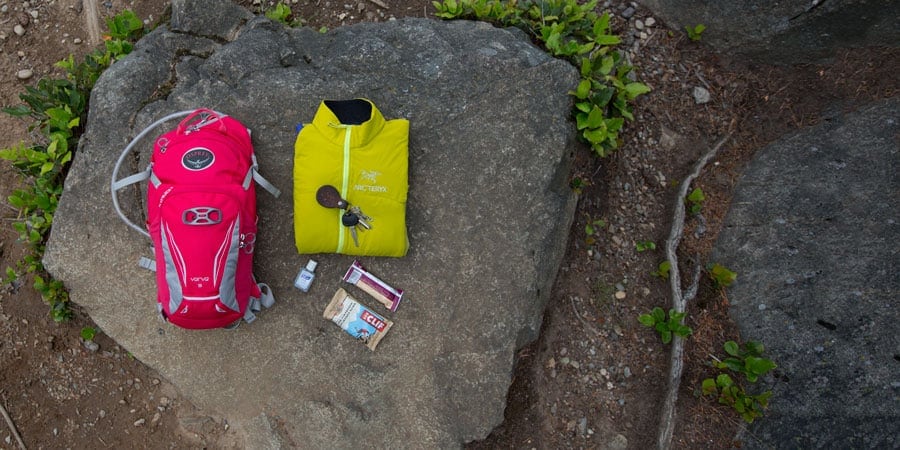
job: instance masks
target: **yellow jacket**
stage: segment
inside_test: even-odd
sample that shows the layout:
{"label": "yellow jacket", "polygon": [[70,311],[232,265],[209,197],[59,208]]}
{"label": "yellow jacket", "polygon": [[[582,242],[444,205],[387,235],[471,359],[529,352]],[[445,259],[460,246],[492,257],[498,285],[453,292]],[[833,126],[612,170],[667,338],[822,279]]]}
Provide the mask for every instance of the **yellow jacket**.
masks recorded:
{"label": "yellow jacket", "polygon": [[[325,100],[320,105],[311,123],[304,125],[296,137],[293,173],[294,226],[296,246],[300,254],[323,253],[337,253],[356,255],[401,257],[407,253],[406,207],[408,187],[408,142],[409,122],[404,119],[386,120],[372,102],[366,99],[336,101]],[[360,207],[363,213],[373,219],[369,231],[357,227],[358,247],[354,244],[349,228],[341,224],[342,210],[322,207],[316,200],[316,192],[323,185],[333,185],[350,204]]]}

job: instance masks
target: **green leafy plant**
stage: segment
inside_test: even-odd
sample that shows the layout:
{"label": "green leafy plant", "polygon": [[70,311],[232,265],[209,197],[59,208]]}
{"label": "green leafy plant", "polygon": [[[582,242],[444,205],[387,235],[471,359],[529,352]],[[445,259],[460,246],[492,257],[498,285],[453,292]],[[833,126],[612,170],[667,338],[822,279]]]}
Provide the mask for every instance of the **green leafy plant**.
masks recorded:
{"label": "green leafy plant", "polygon": [[655,329],[659,334],[664,344],[670,343],[674,335],[682,337],[686,337],[692,334],[692,329],[681,322],[687,314],[676,312],[673,308],[668,311],[668,319],[666,313],[661,307],[654,307],[649,314],[641,314],[638,319],[641,324],[647,327]]}
{"label": "green leafy plant", "polygon": [[11,284],[17,281],[19,277],[18,273],[12,268],[11,267],[7,267],[6,272],[6,276],[4,280],[3,279],[4,284]]}
{"label": "green leafy plant", "polygon": [[647,240],[637,241],[635,244],[635,248],[637,252],[651,251],[656,249],[656,245],[653,241]]}
{"label": "green leafy plant", "polygon": [[601,157],[607,156],[620,145],[619,133],[627,120],[634,120],[630,106],[636,98],[651,91],[648,85],[631,80],[632,67],[626,64],[621,54],[613,48],[622,41],[610,29],[610,17],[608,13],[598,15],[595,11],[598,0],[592,0],[582,4],[575,0],[532,0],[512,1],[490,0],[445,0],[433,2],[437,17],[449,19],[468,18],[491,21],[503,26],[513,26],[523,29],[542,42],[550,54],[567,60],[580,69],[581,80],[570,94],[575,97],[575,109],[573,113],[580,136]]}
{"label": "green leafy plant", "polygon": [[704,379],[701,387],[703,395],[717,397],[720,404],[728,405],[738,412],[747,423],[751,423],[757,418],[762,416],[763,412],[768,406],[768,401],[772,394],[770,390],[757,395],[748,394],[742,387],[735,383],[728,374],[723,373],[718,375],[715,379],[711,378]]}
{"label": "green leafy plant", "polygon": [[86,341],[92,341],[94,338],[96,334],[96,330],[92,327],[83,327],[81,330],[80,334],[82,339]]}
{"label": "green leafy plant", "polygon": [[586,183],[581,177],[574,177],[570,182],[570,186],[573,191],[580,194],[587,185],[587,181]]}
{"label": "green leafy plant", "polygon": [[46,274],[41,260],[61,193],[64,179],[82,130],[82,118],[86,116],[89,94],[100,74],[110,65],[132,51],[133,43],[144,33],[143,22],[129,10],[107,19],[108,32],[104,37],[104,46],[88,54],[81,63],[76,63],[72,55],[55,65],[65,71],[65,79],[42,78],[33,86],[26,87],[20,98],[24,104],[2,109],[12,116],[32,119],[28,130],[34,131],[35,142],[30,144],[22,143],[0,150],[0,158],[9,160],[24,178],[26,187],[13,191],[8,197],[9,204],[19,210],[19,216],[13,224],[21,242],[28,247],[29,253],[17,265],[17,270],[7,269],[7,282],[13,282],[22,273],[34,273],[34,288],[50,305],[50,314],[57,322],[71,318],[67,293],[62,283]]}
{"label": "green leafy plant", "polygon": [[750,341],[741,346],[734,341],[728,341],[723,345],[724,349],[729,356],[721,360],[715,359],[713,365],[720,369],[726,369],[743,374],[749,382],[756,382],[759,377],[767,373],[777,367],[772,360],[762,357],[764,347],[760,342],[754,341]]}
{"label": "green leafy plant", "polygon": [[651,274],[658,277],[666,280],[669,278],[669,274],[671,267],[671,263],[667,260],[660,263],[655,271],[651,272]]}
{"label": "green leafy plant", "polygon": [[721,288],[728,287],[735,282],[738,274],[728,269],[728,268],[717,263],[714,263],[708,266],[708,273],[717,288]]}
{"label": "green leafy plant", "polygon": [[694,188],[686,198],[686,202],[688,203],[689,207],[689,212],[695,215],[700,213],[702,205],[706,198],[701,188]]}
{"label": "green leafy plant", "polygon": [[706,28],[706,26],[702,24],[698,24],[694,26],[685,26],[688,36],[691,41],[700,41],[703,33]]}
{"label": "green leafy plant", "polygon": [[596,242],[596,238],[602,230],[606,227],[606,222],[602,219],[589,220],[587,224],[585,225],[586,243],[588,245],[592,245]]}
{"label": "green leafy plant", "polygon": [[296,27],[301,25],[302,21],[299,17],[295,17],[289,5],[282,2],[280,2],[269,9],[265,11],[264,15],[270,19],[281,23],[290,27]]}
{"label": "green leafy plant", "polygon": [[[726,373],[720,373],[717,377],[704,379],[702,383],[701,391],[703,395],[714,396],[718,398],[719,403],[729,405],[739,413],[746,422],[750,423],[762,415],[762,411],[768,406],[768,401],[772,394],[770,390],[760,394],[754,395],[749,394]],[[763,357],[764,346],[758,341],[749,341],[742,346],[733,341],[727,341],[723,346],[725,351],[729,356],[721,360],[713,356],[713,366],[721,370],[729,370],[736,373],[743,374],[748,382],[755,383],[759,378],[777,367],[773,361]]]}

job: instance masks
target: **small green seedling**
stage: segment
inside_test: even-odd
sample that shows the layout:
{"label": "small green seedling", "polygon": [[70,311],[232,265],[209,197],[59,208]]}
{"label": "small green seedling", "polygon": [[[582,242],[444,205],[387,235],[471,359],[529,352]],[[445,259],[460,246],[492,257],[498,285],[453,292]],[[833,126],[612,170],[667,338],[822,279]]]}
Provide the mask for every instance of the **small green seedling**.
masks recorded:
{"label": "small green seedling", "polygon": [[656,245],[653,241],[647,240],[643,240],[645,241],[640,241],[636,242],[635,247],[636,251],[638,252],[651,251],[656,249]]}
{"label": "small green seedling", "polygon": [[666,280],[669,278],[669,273],[671,268],[671,264],[667,259],[659,264],[657,270],[650,273],[653,275]]}
{"label": "small green seedling", "polygon": [[640,315],[638,319],[640,323],[647,327],[655,329],[659,333],[663,343],[667,344],[671,342],[674,334],[681,337],[686,337],[692,334],[692,329],[681,323],[686,315],[684,312],[679,313],[670,308],[667,320],[666,314],[662,308],[658,307],[654,307],[650,313]]}
{"label": "small green seedling", "polygon": [[587,182],[586,182],[580,177],[575,176],[570,182],[570,188],[575,192],[579,194],[581,193],[583,189],[587,186]]}
{"label": "small green seedling", "polygon": [[703,33],[706,28],[706,26],[702,24],[698,24],[692,27],[690,26],[685,26],[688,36],[691,41],[700,41]]}
{"label": "small green seedling", "polygon": [[702,208],[702,204],[706,198],[701,188],[696,188],[686,197],[686,201],[689,206],[689,212],[694,215],[699,214]]}
{"label": "small green seedling", "polygon": [[81,333],[80,334],[82,339],[86,341],[92,341],[96,335],[96,331],[94,328],[90,327],[85,327],[81,329]]}
{"label": "small green seedling", "polygon": [[596,242],[596,238],[599,234],[606,226],[606,222],[602,219],[598,219],[594,220],[590,220],[585,226],[586,242],[587,245],[592,245]]}
{"label": "small green seedling", "polygon": [[737,274],[726,267],[716,263],[714,263],[708,267],[708,273],[717,288],[721,288],[728,287],[736,281]]}
{"label": "small green seedling", "polygon": [[265,16],[270,19],[291,27],[299,26],[301,24],[299,18],[294,16],[289,5],[279,2],[271,8],[265,11]]}

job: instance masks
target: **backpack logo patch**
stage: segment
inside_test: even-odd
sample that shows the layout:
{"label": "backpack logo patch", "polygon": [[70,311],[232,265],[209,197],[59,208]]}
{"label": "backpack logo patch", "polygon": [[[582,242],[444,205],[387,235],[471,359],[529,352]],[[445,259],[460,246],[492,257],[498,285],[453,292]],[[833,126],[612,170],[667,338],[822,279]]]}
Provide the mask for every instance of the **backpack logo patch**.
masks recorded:
{"label": "backpack logo patch", "polygon": [[198,171],[203,170],[212,165],[215,159],[214,153],[210,149],[199,147],[188,150],[182,157],[182,165],[187,169],[193,171]]}

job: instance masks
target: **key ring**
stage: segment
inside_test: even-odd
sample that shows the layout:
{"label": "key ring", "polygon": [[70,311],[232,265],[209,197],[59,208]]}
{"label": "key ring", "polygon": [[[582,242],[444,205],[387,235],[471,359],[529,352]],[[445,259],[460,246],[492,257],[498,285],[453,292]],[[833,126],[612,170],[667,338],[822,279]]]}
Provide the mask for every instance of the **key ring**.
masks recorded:
{"label": "key ring", "polygon": [[252,254],[255,248],[256,237],[256,233],[251,233],[243,234],[243,232],[240,236],[239,248],[243,249],[246,254]]}

